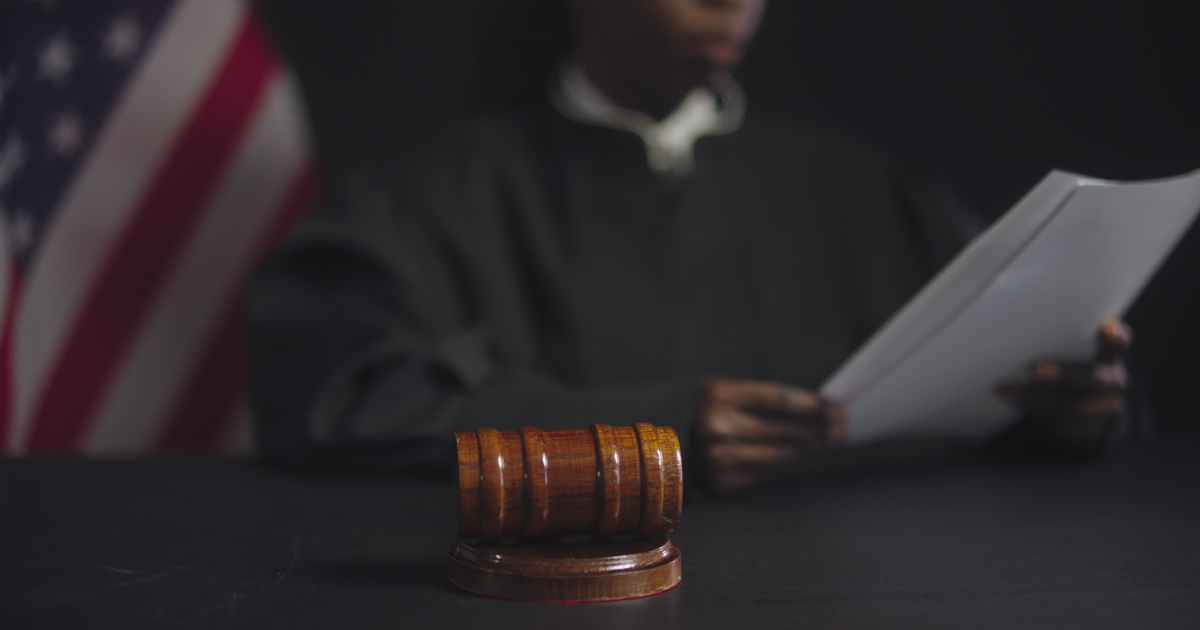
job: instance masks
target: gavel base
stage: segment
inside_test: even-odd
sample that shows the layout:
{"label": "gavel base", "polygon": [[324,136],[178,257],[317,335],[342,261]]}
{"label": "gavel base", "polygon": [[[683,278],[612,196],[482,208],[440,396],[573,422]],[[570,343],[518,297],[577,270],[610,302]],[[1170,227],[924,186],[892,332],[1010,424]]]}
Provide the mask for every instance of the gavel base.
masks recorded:
{"label": "gavel base", "polygon": [[498,598],[559,603],[612,601],[652,595],[674,587],[681,579],[681,553],[666,536],[623,542],[555,543],[515,544],[470,543],[461,539],[451,550],[448,571],[450,581],[468,591]]}

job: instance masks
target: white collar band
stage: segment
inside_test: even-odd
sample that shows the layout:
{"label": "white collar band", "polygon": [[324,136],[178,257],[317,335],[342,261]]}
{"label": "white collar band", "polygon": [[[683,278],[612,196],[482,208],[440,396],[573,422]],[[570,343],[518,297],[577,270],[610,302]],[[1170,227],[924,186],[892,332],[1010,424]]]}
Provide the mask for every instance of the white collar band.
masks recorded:
{"label": "white collar band", "polygon": [[562,67],[558,82],[551,89],[552,102],[563,115],[578,122],[609,127],[636,133],[645,144],[649,166],[657,174],[689,175],[693,167],[693,146],[701,136],[729,133],[740,127],[744,112],[744,97],[738,85],[731,79],[715,89],[697,87],[687,94],[674,111],[661,121],[656,121],[644,113],[624,108],[616,104],[589,80],[579,63],[567,63]]}

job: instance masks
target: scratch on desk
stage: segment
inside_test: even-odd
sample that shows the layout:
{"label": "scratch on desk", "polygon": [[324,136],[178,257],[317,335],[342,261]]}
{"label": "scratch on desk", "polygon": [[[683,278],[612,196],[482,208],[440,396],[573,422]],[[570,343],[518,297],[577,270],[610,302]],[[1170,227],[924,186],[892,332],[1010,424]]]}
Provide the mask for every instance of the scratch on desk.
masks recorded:
{"label": "scratch on desk", "polygon": [[115,567],[103,566],[98,567],[104,569],[118,573],[127,574],[139,574],[142,572],[138,571],[129,569],[124,569]]}
{"label": "scratch on desk", "polygon": [[282,582],[283,580],[295,566],[298,560],[299,554],[299,548],[301,540],[301,534],[298,532],[293,535],[292,544],[292,556],[286,568],[281,573],[275,584]]}
{"label": "scratch on desk", "polygon": [[[274,581],[254,592],[241,596],[240,599],[244,599],[260,595],[271,589],[281,583],[289,574],[298,562],[301,537],[301,533],[297,533],[293,536],[292,543],[292,555],[286,567],[280,572],[278,572],[277,577]],[[259,580],[256,576],[247,586]]]}
{"label": "scratch on desk", "polygon": [[131,580],[113,585],[114,589],[128,586],[139,583],[160,580],[179,573],[192,570],[190,567],[175,567],[170,570],[143,577]]}

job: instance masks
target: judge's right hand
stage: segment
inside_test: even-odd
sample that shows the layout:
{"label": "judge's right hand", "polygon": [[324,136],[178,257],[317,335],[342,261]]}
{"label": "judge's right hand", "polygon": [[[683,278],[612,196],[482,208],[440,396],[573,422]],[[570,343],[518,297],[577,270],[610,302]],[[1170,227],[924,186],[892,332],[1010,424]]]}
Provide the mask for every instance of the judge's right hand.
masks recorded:
{"label": "judge's right hand", "polygon": [[695,418],[693,446],[701,485],[712,492],[724,494],[747,490],[768,480],[799,459],[813,447],[820,444],[843,441],[847,434],[847,416],[844,406],[807,390],[773,382],[719,378],[708,381],[701,389]]}

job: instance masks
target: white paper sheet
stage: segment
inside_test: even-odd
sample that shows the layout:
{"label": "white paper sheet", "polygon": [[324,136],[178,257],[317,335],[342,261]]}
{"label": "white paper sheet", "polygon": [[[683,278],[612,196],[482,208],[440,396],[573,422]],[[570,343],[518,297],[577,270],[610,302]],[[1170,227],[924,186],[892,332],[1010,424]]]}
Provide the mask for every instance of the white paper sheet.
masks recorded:
{"label": "white paper sheet", "polygon": [[1084,359],[1094,354],[1096,330],[1105,317],[1122,315],[1200,211],[1200,171],[1170,179],[1131,183],[1105,182],[1055,170],[935,277],[821,387],[822,394],[846,402],[849,411],[851,444],[891,437],[929,435],[976,440],[991,436],[1013,418],[1013,409],[995,395],[999,382],[1023,377],[1031,361],[1041,357]]}

